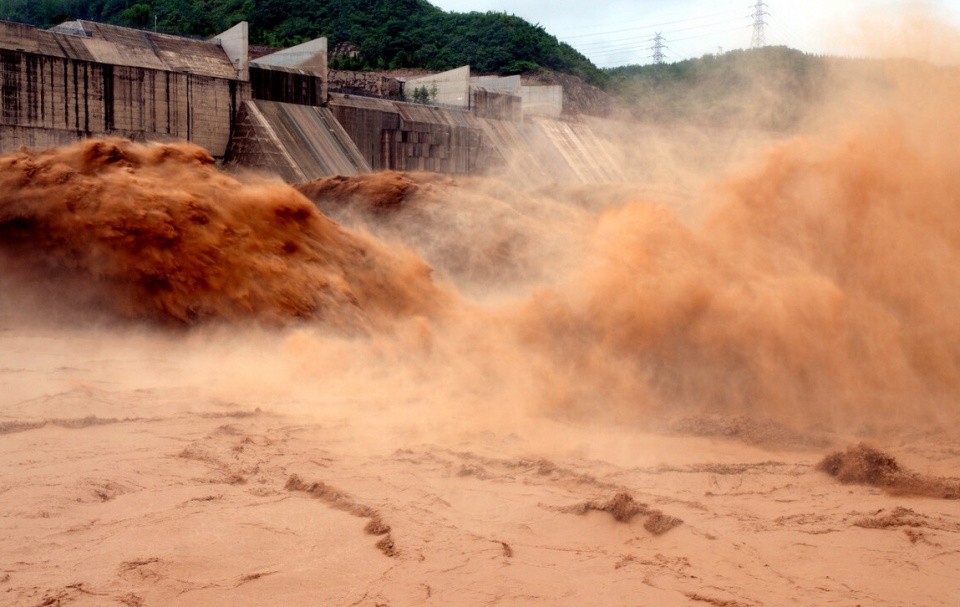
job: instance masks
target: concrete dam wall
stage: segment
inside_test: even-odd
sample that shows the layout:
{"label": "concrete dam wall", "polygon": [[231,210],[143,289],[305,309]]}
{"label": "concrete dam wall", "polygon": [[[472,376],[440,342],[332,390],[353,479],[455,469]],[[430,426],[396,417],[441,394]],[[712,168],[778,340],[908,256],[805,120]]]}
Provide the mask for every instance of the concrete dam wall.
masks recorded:
{"label": "concrete dam wall", "polygon": [[0,88],[2,92],[2,111],[0,115],[0,152],[10,152],[22,146],[47,147],[87,137],[111,135],[138,140],[190,140],[208,149],[214,156],[222,156],[227,148],[239,100],[249,96],[249,85],[237,79],[236,70],[218,45],[83,22],[83,33],[63,34],[0,21]]}
{"label": "concrete dam wall", "polygon": [[[468,66],[432,77],[457,93],[463,108],[404,102],[403,82],[381,76],[340,73],[338,83],[365,95],[330,93],[325,38],[249,60],[245,22],[209,41],[203,41],[77,20],[46,30],[0,21],[0,154],[26,147],[45,148],[88,137],[119,136],[139,141],[188,140],[202,146],[230,165],[274,173],[292,183],[334,175],[383,170],[424,171],[463,175],[515,171],[526,183],[607,181],[618,179],[614,152],[589,124],[524,116],[524,106],[510,79],[487,79],[471,85]],[[370,96],[382,91],[387,98]]]}
{"label": "concrete dam wall", "polygon": [[588,123],[568,122],[538,117],[522,121],[496,119],[478,116],[471,111],[381,100],[333,95],[329,104],[330,109],[374,170],[430,171],[452,174],[476,174],[515,168],[525,179],[540,183],[562,180],[578,182],[595,182],[622,179],[617,166],[615,149]]}
{"label": "concrete dam wall", "polygon": [[589,124],[538,118],[523,122],[482,118],[469,111],[378,99],[333,94],[326,109],[256,101],[245,103],[228,154],[228,162],[233,165],[271,169],[289,182],[302,182],[332,175],[384,170],[423,171],[463,175],[513,171],[528,183],[548,183],[558,181],[581,183],[615,181],[622,178],[612,146]]}

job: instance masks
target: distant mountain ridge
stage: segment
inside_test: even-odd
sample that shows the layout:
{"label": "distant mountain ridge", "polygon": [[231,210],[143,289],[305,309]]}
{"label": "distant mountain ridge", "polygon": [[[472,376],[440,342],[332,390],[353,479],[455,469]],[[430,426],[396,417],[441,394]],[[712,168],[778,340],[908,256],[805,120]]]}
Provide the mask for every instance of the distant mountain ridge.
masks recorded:
{"label": "distant mountain ridge", "polygon": [[789,130],[798,126],[811,110],[854,83],[868,84],[880,90],[893,85],[886,79],[882,61],[814,55],[783,46],[770,46],[756,49],[730,51],[719,55],[707,55],[670,64],[632,65],[604,70],[607,76],[606,90],[633,119],[662,124],[679,123],[773,130]]}
{"label": "distant mountain ridge", "polygon": [[615,96],[634,118],[649,122],[724,125],[778,129],[791,127],[799,120],[806,107],[822,94],[827,75],[828,60],[785,47],[778,46],[747,50],[737,50],[718,55],[708,55],[671,64],[632,65],[605,70],[609,78],[606,89]]}

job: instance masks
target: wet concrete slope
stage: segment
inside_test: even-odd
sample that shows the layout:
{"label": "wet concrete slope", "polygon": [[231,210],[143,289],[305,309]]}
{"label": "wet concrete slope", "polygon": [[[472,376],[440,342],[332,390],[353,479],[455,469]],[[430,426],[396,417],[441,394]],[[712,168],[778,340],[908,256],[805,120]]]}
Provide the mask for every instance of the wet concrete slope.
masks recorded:
{"label": "wet concrete slope", "polygon": [[234,165],[262,169],[277,173],[287,182],[302,182],[330,175],[351,175],[371,171],[371,167],[328,108],[256,100],[244,102],[239,114],[235,132],[228,154],[228,162]]}

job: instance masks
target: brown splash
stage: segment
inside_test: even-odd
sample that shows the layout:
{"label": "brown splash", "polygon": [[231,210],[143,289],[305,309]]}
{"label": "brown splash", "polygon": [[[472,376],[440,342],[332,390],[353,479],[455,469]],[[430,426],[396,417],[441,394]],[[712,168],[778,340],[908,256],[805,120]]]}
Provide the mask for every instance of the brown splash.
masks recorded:
{"label": "brown splash", "polygon": [[352,176],[335,176],[317,180],[296,186],[297,190],[319,205],[333,209],[348,206],[366,213],[379,214],[397,212],[422,190],[430,188],[432,184],[451,184],[453,179],[432,173],[403,173],[391,171],[377,173]]}
{"label": "brown splash", "polygon": [[960,418],[960,252],[960,159],[954,146],[960,135],[954,109],[960,100],[960,79],[950,71],[900,76],[899,96],[875,100],[877,110],[840,125],[841,132],[792,139],[773,148],[760,162],[708,194],[716,210],[700,224],[685,223],[666,207],[640,202],[604,211],[591,235],[588,256],[566,286],[537,293],[518,330],[527,344],[560,354],[566,372],[558,374],[559,400],[575,408],[596,401],[617,402],[630,411],[703,409],[726,414],[767,415],[776,420],[832,427],[863,423],[932,425]]}
{"label": "brown splash", "polygon": [[844,451],[832,452],[817,464],[817,469],[828,474],[844,484],[866,485],[879,487],[894,495],[921,496],[955,500],[960,498],[960,482],[920,474],[904,469],[893,456],[862,443],[851,447]]}
{"label": "brown splash", "polygon": [[124,317],[190,323],[207,319],[285,321],[315,318],[340,327],[364,326],[404,315],[429,313],[436,310],[442,297],[430,280],[430,269],[414,255],[404,250],[393,250],[337,226],[292,188],[278,182],[250,179],[242,181],[218,172],[207,152],[191,144],[140,145],[121,140],[88,141],[65,148],[38,152],[26,151],[0,158],[0,248],[29,281],[48,284],[55,296],[70,297],[79,289],[87,299]]}

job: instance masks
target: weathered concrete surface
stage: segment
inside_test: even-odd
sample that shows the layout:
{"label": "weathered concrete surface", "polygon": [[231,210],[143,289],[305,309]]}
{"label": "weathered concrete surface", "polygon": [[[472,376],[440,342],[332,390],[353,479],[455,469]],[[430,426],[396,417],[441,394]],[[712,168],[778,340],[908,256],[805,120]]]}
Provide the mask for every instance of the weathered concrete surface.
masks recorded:
{"label": "weathered concrete surface", "polygon": [[559,85],[545,85],[531,86],[523,85],[520,90],[525,115],[530,116],[535,115],[552,117],[556,118],[561,116],[563,109],[563,87]]}
{"label": "weathered concrete surface", "polygon": [[449,174],[480,174],[493,171],[515,176],[530,184],[560,181],[587,183],[622,179],[615,149],[588,123],[570,122],[541,118],[523,122],[482,118],[469,111],[332,94],[329,106],[332,112],[352,139],[373,170],[426,170]]}
{"label": "weathered concrete surface", "polygon": [[[9,25],[17,25],[20,31],[16,33],[14,43],[30,42],[36,44],[36,48],[22,47],[25,51],[114,65],[146,68],[228,79],[237,79],[236,68],[221,46],[216,43],[86,21],[72,21],[47,31],[16,24],[0,24],[0,32]],[[4,46],[4,35],[0,33],[0,47],[17,49],[17,46]]]}
{"label": "weathered concrete surface", "polygon": [[211,41],[220,45],[236,69],[238,78],[245,81],[249,79],[249,30],[247,21],[242,21],[231,28],[214,37]]}
{"label": "weathered concrete surface", "polygon": [[491,91],[498,91],[502,93],[520,97],[522,101],[522,112],[524,116],[539,116],[560,117],[563,109],[564,88],[559,85],[523,85],[521,76],[515,75],[506,77],[494,76],[479,76],[470,78],[471,88],[481,88]]}
{"label": "weathered concrete surface", "polygon": [[228,154],[227,164],[273,172],[290,183],[298,183],[333,175],[349,175],[372,171],[370,166],[328,108],[255,100],[245,102],[242,107]]}
{"label": "weathered concrete surface", "polygon": [[498,91],[519,96],[522,84],[521,77],[518,75],[504,77],[493,75],[487,75],[485,76],[477,76],[469,78],[471,85],[483,88],[492,91]]}
{"label": "weathered concrete surface", "polygon": [[452,174],[478,173],[482,167],[482,128],[477,118],[467,111],[376,99],[331,95],[330,109],[374,170],[424,170]]}
{"label": "weathered concrete surface", "polygon": [[[90,136],[115,135],[138,140],[160,140],[183,139],[195,142],[219,157],[225,153],[237,108],[249,95],[249,84],[237,80],[235,69],[219,45],[82,22],[77,27],[90,32],[90,38],[68,34],[57,34],[22,25],[0,22],[0,153],[12,152],[22,146],[47,147]],[[209,74],[227,74],[223,78]]]}
{"label": "weathered concrete surface", "polygon": [[471,100],[470,106],[473,113],[478,117],[519,122],[523,117],[522,98],[504,90],[490,90],[477,86],[471,86],[470,90]]}
{"label": "weathered concrete surface", "polygon": [[327,39],[322,37],[289,48],[280,50],[270,54],[259,57],[250,63],[254,65],[293,68],[315,73],[325,77],[327,70]]}
{"label": "weathered concrete surface", "polygon": [[254,63],[249,69],[251,92],[252,98],[261,100],[304,105],[319,106],[326,103],[327,95],[327,83],[322,75],[296,68],[263,65]]}
{"label": "weathered concrete surface", "polygon": [[[569,175],[574,176],[569,180],[584,183],[604,183],[620,181],[624,178],[622,167],[618,159],[618,153],[614,146],[596,130],[591,122],[565,121],[543,118],[527,119],[530,128],[540,130],[549,145],[559,153],[568,168]],[[551,180],[557,181],[555,174]],[[534,154],[537,149],[530,149]]]}
{"label": "weathered concrete surface", "polygon": [[262,56],[250,62],[250,77],[253,90],[253,98],[288,103],[311,105],[320,105],[326,102],[328,91],[327,62],[327,38],[319,38],[308,42]]}

